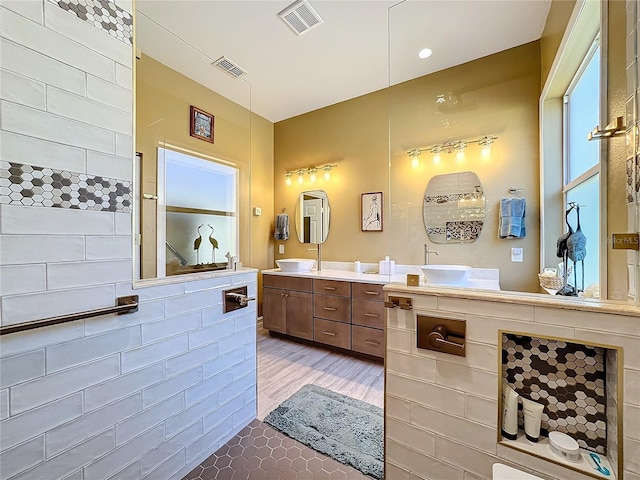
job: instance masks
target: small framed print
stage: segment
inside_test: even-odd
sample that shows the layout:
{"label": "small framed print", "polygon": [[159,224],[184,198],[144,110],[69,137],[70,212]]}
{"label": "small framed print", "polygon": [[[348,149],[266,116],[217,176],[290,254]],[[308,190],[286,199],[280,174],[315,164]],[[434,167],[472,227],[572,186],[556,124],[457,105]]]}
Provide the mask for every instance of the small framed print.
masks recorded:
{"label": "small framed print", "polygon": [[214,143],[214,116],[211,114],[191,105],[190,110],[190,135],[196,138],[212,143]]}
{"label": "small framed print", "polygon": [[382,201],[382,192],[373,192],[369,193],[363,193],[361,196],[361,231],[375,231],[379,232],[383,230]]}

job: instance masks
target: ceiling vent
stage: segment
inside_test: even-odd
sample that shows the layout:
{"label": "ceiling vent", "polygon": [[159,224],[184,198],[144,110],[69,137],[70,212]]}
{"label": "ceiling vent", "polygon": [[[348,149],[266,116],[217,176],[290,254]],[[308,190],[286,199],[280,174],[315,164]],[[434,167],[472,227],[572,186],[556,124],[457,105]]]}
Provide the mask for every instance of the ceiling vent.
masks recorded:
{"label": "ceiling vent", "polygon": [[299,36],[324,22],[322,19],[307,0],[300,0],[295,2],[277,15]]}
{"label": "ceiling vent", "polygon": [[248,73],[248,72],[240,67],[235,63],[229,59],[227,57],[223,56],[213,62],[213,65],[216,66],[235,78],[238,78]]}

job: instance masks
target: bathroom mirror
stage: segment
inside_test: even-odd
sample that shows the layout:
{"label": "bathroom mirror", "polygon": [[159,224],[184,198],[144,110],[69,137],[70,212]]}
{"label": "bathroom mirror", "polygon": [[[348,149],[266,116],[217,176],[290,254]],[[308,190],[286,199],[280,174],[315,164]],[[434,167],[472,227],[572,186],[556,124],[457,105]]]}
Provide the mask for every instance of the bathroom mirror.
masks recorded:
{"label": "bathroom mirror", "polygon": [[485,199],[481,183],[477,175],[473,172],[465,172],[437,175],[431,178],[428,184],[424,195],[423,210],[424,225],[428,236],[432,242],[441,244],[462,243],[471,243],[477,239],[482,229],[485,215]]}
{"label": "bathroom mirror", "polygon": [[296,207],[295,226],[298,240],[302,243],[307,243],[320,244],[325,242],[329,232],[330,208],[327,193],[321,190],[308,191],[300,193]]}

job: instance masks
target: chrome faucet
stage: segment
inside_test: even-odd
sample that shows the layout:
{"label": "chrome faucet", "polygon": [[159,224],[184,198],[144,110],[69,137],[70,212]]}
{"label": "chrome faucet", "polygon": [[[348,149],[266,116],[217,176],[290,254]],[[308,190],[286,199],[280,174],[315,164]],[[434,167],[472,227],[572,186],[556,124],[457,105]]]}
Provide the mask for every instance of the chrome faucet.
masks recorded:
{"label": "chrome faucet", "polygon": [[438,252],[434,250],[430,250],[429,246],[430,245],[426,243],[425,246],[425,250],[424,254],[425,258],[425,265],[429,265],[431,263],[429,262],[430,258],[429,255],[432,254],[439,255],[439,252]]}
{"label": "chrome faucet", "polygon": [[308,252],[313,251],[317,251],[317,271],[321,271],[322,258],[321,247],[321,243],[317,244],[317,248],[310,248],[305,250]]}

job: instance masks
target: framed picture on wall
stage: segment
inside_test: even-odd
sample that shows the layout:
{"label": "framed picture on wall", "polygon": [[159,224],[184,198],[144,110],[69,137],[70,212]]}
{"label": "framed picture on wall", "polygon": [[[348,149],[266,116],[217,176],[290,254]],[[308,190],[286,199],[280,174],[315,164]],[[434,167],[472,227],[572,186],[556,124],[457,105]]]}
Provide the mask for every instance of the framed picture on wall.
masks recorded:
{"label": "framed picture on wall", "polygon": [[190,135],[196,138],[212,143],[214,143],[214,116],[194,106],[190,106]]}
{"label": "framed picture on wall", "polygon": [[379,232],[383,230],[382,198],[382,192],[372,192],[368,193],[362,193],[361,198],[361,231],[377,231]]}

